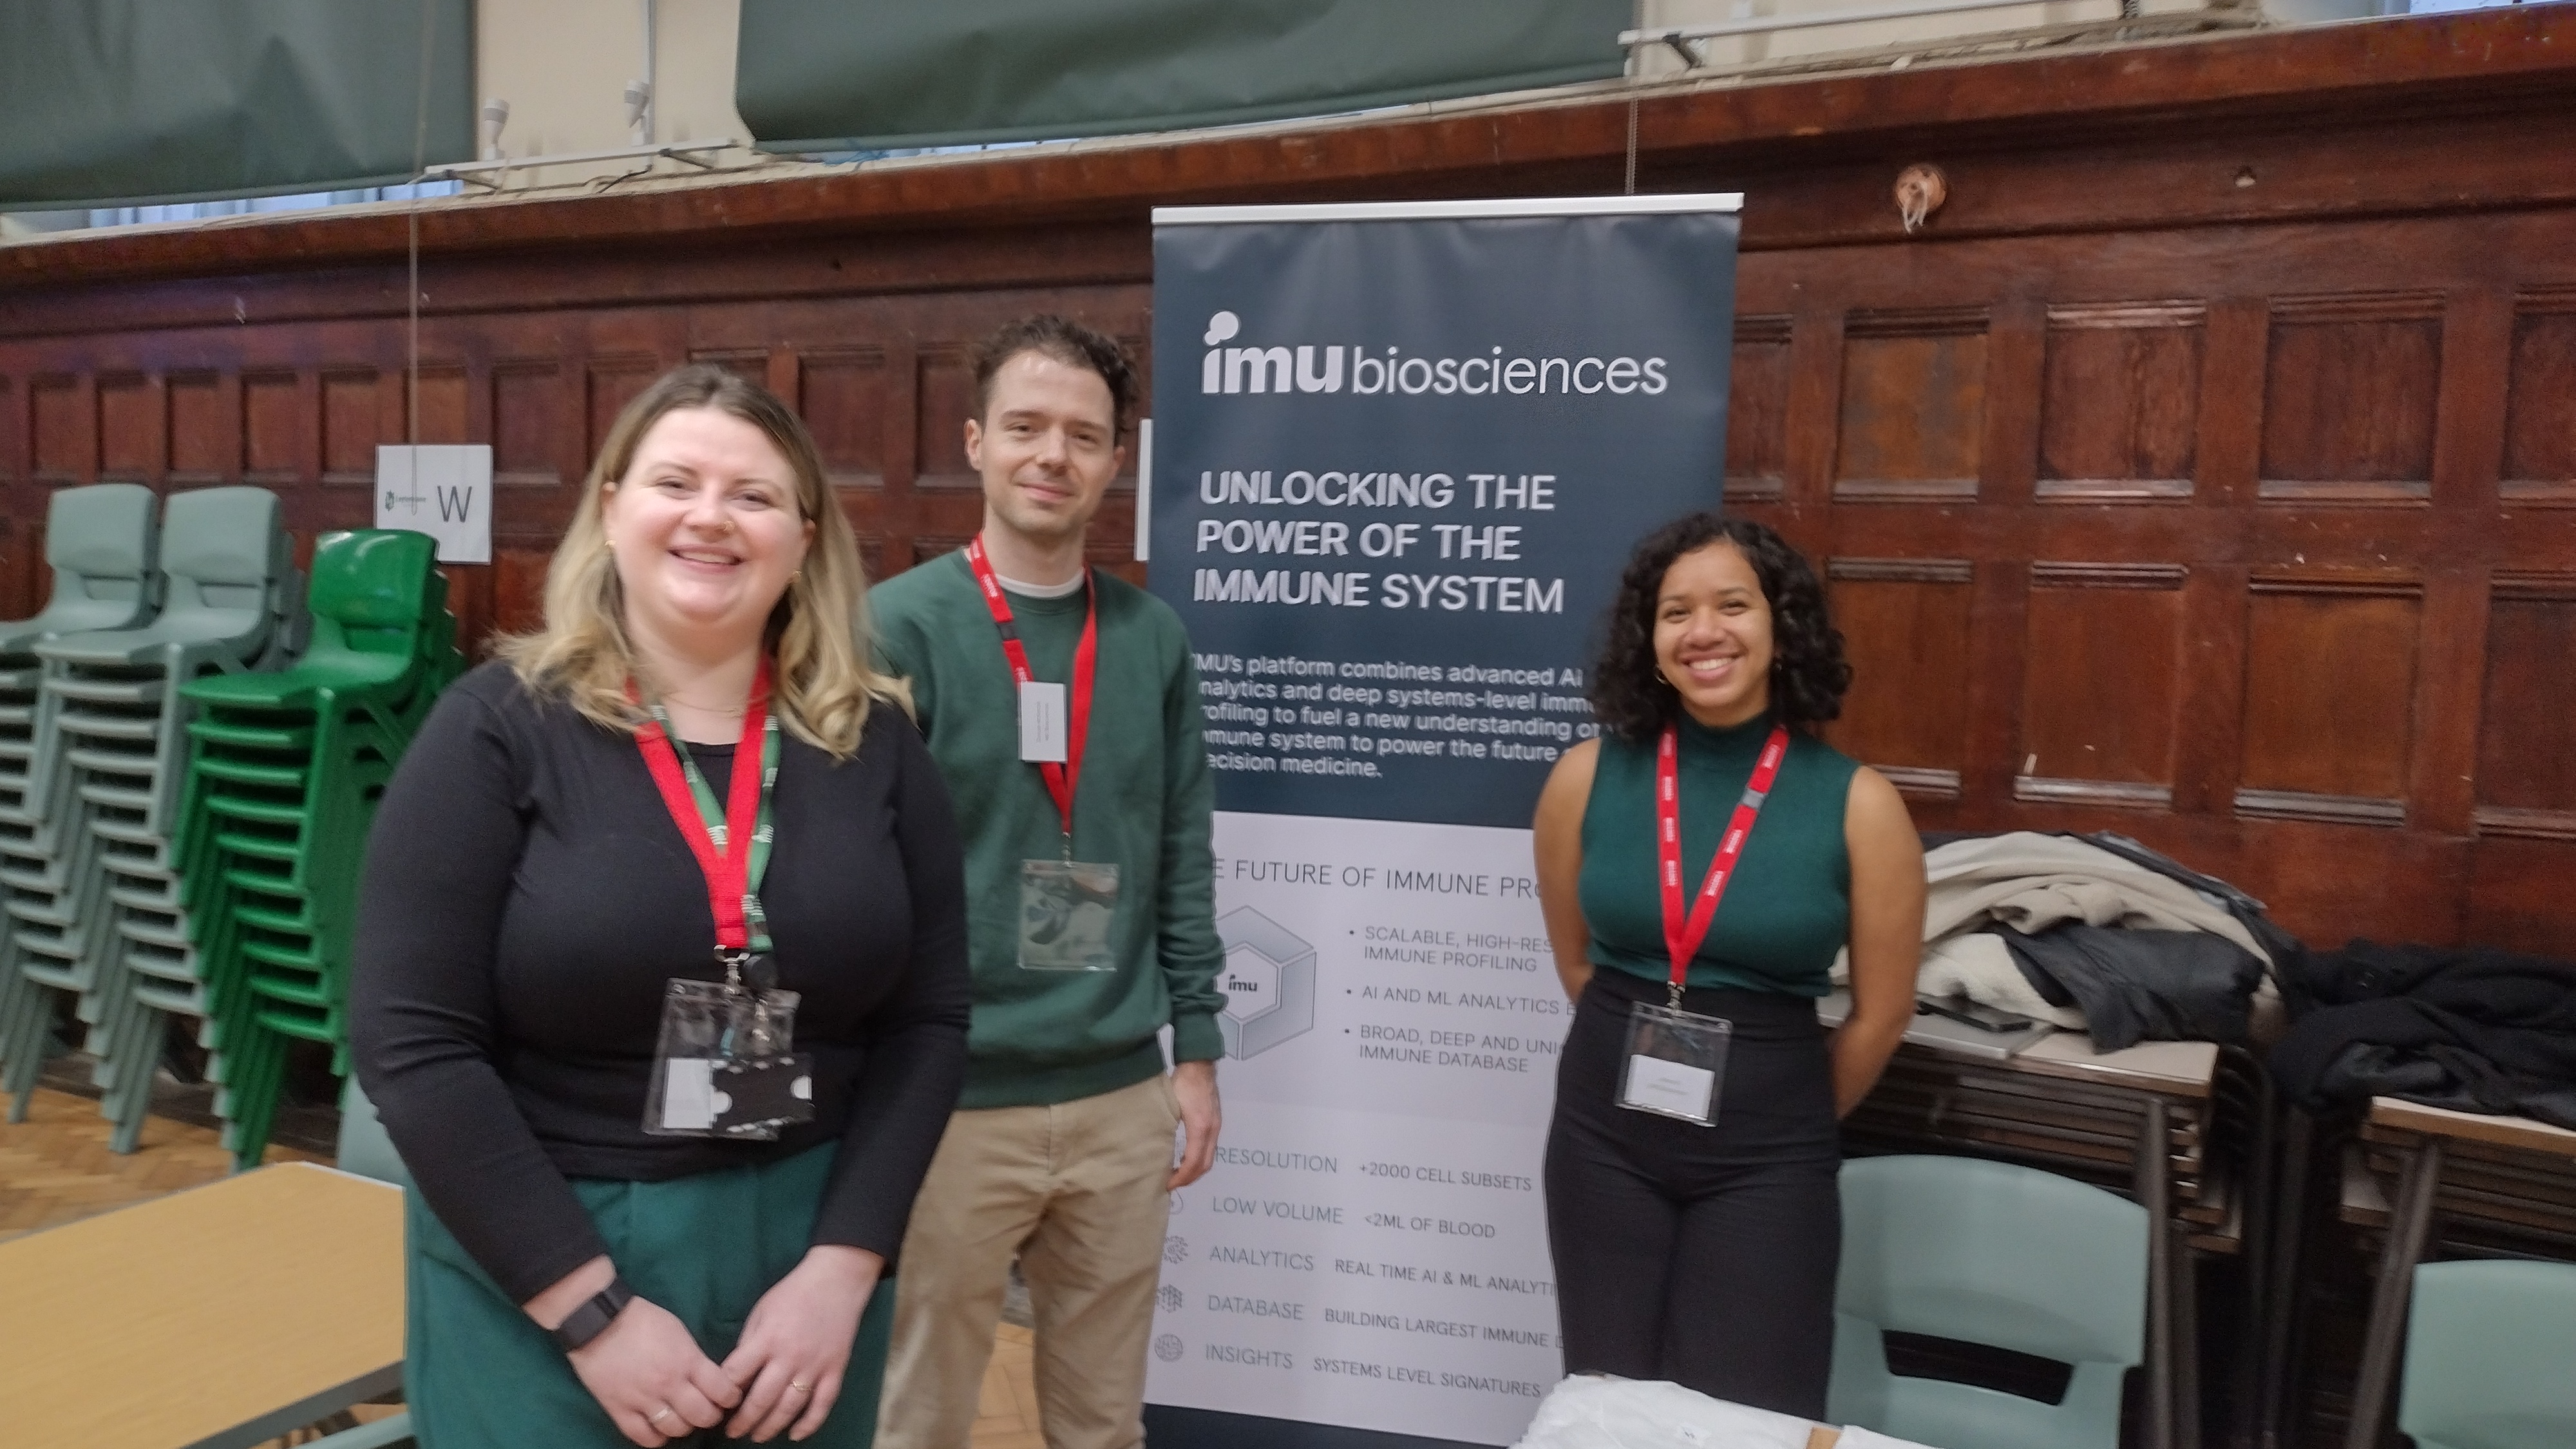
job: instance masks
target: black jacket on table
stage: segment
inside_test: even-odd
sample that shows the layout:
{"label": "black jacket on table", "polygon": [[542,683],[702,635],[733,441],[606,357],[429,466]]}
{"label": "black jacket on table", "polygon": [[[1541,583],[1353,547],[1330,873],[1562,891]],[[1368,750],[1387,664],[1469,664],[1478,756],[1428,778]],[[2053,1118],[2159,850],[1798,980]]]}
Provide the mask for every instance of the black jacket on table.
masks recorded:
{"label": "black jacket on table", "polygon": [[[962,1086],[969,1007],[961,854],[948,798],[935,765],[901,708],[875,706],[855,758],[842,762],[784,732],[770,858],[761,892],[783,987],[800,993],[794,1047],[814,1056],[815,1117],[768,1144],[646,1134],[640,1126],[666,982],[720,979],[705,877],[652,780],[635,740],[530,694],[505,664],[477,668],[448,690],[405,754],[375,817],[361,891],[350,1014],[356,1071],[428,1207],[513,1301],[524,1301],[606,1249],[565,1179],[661,1180],[778,1160],[837,1139],[840,1151],[811,1239],[896,1256],[912,1202]],[[723,800],[735,747],[691,745],[690,754]]]}
{"label": "black jacket on table", "polygon": [[2461,1111],[2526,1115],[2563,1127],[2576,1128],[2576,963],[2491,949],[2378,944],[2357,939],[2340,951],[2315,953],[2284,979],[2295,1020],[2273,1048],[2266,1063],[2288,1096],[2311,1110],[2387,1095]]}

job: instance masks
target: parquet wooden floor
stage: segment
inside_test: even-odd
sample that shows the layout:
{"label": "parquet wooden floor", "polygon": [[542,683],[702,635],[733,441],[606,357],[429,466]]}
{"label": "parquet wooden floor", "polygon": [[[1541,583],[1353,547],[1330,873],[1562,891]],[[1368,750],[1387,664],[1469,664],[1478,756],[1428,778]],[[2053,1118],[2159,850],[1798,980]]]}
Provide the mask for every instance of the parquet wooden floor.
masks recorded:
{"label": "parquet wooden floor", "polygon": [[[220,1178],[232,1165],[215,1130],[155,1116],[148,1120],[138,1151],[122,1157],[108,1150],[109,1126],[92,1100],[41,1086],[31,1094],[29,1120],[20,1124],[0,1123],[0,1240],[72,1221]],[[972,1449],[1042,1449],[1031,1371],[1031,1337],[1028,1329],[1007,1324],[1000,1327],[973,1429]],[[266,1161],[330,1161],[327,1156],[273,1144]],[[357,1417],[372,1418],[382,1411],[362,1408]],[[262,1449],[283,1449],[290,1439]]]}
{"label": "parquet wooden floor", "polygon": [[[148,1119],[139,1151],[122,1157],[108,1150],[111,1125],[99,1114],[97,1102],[40,1086],[31,1095],[28,1122],[0,1127],[0,1240],[65,1223],[217,1179],[231,1170],[231,1158],[214,1130],[155,1117]],[[266,1161],[328,1161],[291,1147],[271,1146]]]}

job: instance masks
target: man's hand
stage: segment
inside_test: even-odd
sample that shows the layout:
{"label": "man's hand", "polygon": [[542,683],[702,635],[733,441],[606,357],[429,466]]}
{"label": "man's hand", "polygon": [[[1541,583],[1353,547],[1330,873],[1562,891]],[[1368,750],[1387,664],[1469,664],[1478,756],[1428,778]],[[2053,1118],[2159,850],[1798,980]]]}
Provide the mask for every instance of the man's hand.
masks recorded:
{"label": "man's hand", "polygon": [[1176,1190],[1200,1179],[1210,1169],[1221,1126],[1221,1110],[1214,1061],[1191,1061],[1177,1064],[1172,1075],[1172,1086],[1180,1111],[1184,1132],[1184,1146],[1181,1160],[1169,1179],[1168,1188]]}
{"label": "man's hand", "polygon": [[841,1245],[811,1246],[801,1262],[756,1302],[736,1348],[721,1367],[724,1374],[744,1391],[741,1407],[726,1428],[726,1435],[766,1443],[784,1430],[796,1441],[809,1437],[824,1424],[840,1392],[858,1324],[881,1275],[885,1260],[876,1253]]}

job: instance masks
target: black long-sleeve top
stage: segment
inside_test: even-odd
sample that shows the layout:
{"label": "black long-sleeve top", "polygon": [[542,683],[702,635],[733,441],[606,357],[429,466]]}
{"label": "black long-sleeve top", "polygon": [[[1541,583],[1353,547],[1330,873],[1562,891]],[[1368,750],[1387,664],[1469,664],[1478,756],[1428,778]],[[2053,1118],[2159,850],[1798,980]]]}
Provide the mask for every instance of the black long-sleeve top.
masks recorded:
{"label": "black long-sleeve top", "polygon": [[[969,1004],[961,851],[945,786],[910,720],[891,705],[873,709],[856,757],[844,762],[783,733],[771,855],[761,892],[783,987],[800,993],[794,1046],[814,1056],[815,1116],[768,1143],[647,1135],[641,1125],[665,985],[671,978],[720,979],[706,881],[631,737],[586,720],[562,702],[532,696],[505,664],[467,674],[440,700],[396,770],[373,826],[361,890],[350,1013],[356,1072],[430,1209],[511,1299],[524,1302],[606,1248],[565,1179],[661,1180],[780,1159],[837,1139],[841,1148],[811,1239],[896,1256],[914,1197],[962,1086]],[[723,800],[734,747],[695,746],[690,752]]]}

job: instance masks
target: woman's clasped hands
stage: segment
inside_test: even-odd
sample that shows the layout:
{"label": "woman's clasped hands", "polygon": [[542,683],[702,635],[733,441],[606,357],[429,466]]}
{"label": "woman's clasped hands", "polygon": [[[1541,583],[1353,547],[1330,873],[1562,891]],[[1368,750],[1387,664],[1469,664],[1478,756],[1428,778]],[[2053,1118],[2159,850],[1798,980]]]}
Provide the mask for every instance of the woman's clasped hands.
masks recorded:
{"label": "woman's clasped hands", "polygon": [[741,1389],[702,1351],[683,1323],[667,1310],[640,1296],[629,1301],[604,1331],[569,1356],[575,1372],[621,1433],[646,1449],[657,1449],[671,1440],[717,1424],[743,1398]]}
{"label": "woman's clasped hands", "polygon": [[785,1430],[791,1440],[804,1440],[823,1426],[839,1395],[859,1322],[883,1271],[884,1259],[876,1253],[839,1244],[810,1247],[800,1264],[763,1294],[747,1320],[740,1341],[721,1367],[725,1377],[745,1390],[741,1406],[725,1430],[731,1436],[766,1443]]}
{"label": "woman's clasped hands", "polygon": [[643,1297],[635,1297],[598,1337],[569,1356],[575,1372],[621,1433],[636,1444],[651,1449],[721,1423],[727,1436],[767,1443],[783,1433],[791,1440],[804,1440],[823,1426],[839,1396],[859,1321],[884,1268],[880,1255],[851,1247],[821,1244],[757,1301],[734,1350],[720,1365],[706,1355],[677,1317]]}

